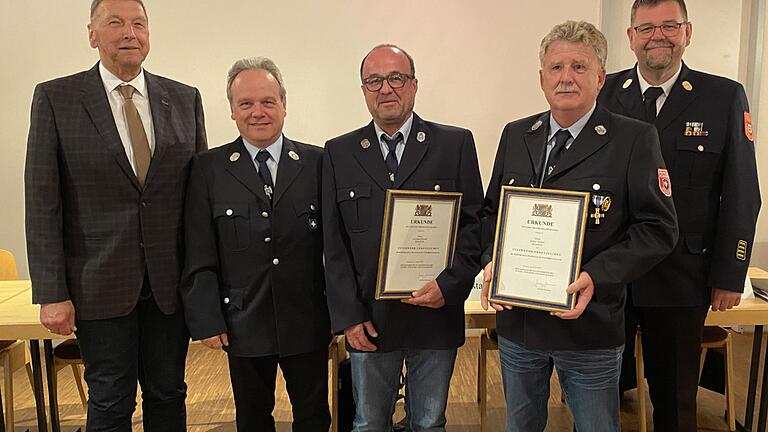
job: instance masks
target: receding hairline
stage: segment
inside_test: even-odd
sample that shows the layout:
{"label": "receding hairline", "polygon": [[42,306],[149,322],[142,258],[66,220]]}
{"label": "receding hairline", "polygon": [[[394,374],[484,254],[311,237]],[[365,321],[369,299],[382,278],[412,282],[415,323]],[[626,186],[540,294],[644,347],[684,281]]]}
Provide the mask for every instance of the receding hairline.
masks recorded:
{"label": "receding hairline", "polygon": [[630,17],[630,25],[634,25],[635,21],[636,15],[637,10],[641,8],[653,8],[665,3],[676,3],[680,11],[683,21],[688,22],[688,16],[687,7],[684,0],[635,0],[631,8]]}
{"label": "receding hairline", "polygon": [[383,44],[380,44],[372,48],[363,58],[360,65],[360,78],[363,79],[363,71],[364,65],[368,57],[375,51],[381,49],[388,48],[394,51],[398,54],[404,55],[408,61],[410,68],[409,73],[415,77],[415,64],[413,59],[411,55],[406,51],[402,48],[394,44],[387,43]]}
{"label": "receding hairline", "polygon": [[[90,15],[89,17],[92,22],[95,16],[96,18],[99,8],[105,0],[93,0],[91,4],[90,11]],[[132,1],[140,5],[144,13],[145,17],[148,21],[148,14],[145,6],[143,0],[118,0],[121,1]]]}

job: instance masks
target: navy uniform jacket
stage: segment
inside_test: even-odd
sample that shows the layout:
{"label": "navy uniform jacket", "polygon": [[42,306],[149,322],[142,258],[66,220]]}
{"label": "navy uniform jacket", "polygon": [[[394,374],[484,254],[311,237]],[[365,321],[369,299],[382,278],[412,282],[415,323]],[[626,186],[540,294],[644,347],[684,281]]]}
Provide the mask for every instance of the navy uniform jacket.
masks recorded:
{"label": "navy uniform jacket", "polygon": [[227,332],[229,339],[228,354],[239,356],[292,355],[324,349],[331,339],[323,273],[320,198],[321,172],[323,153],[321,148],[284,139],[271,207],[263,188],[263,184],[242,141],[239,137],[233,142],[201,154],[193,159],[185,206],[186,263],[181,286],[186,319],[192,338],[198,340]]}
{"label": "navy uniform jacket", "polygon": [[[380,352],[402,349],[450,349],[460,346],[464,340],[464,324],[463,305],[471,290],[474,278],[480,269],[479,213],[482,202],[482,187],[473,137],[469,130],[424,121],[414,114],[413,123],[394,182],[390,181],[373,123],[327,142],[323,176],[323,209],[328,300],[333,331],[338,333],[350,326],[371,320],[379,335],[373,342]],[[445,270],[436,278],[447,304],[438,309],[409,305],[396,300],[374,300],[386,189],[424,190],[463,193],[455,255],[452,268]],[[370,144],[365,148],[360,144],[366,138]],[[418,136],[423,136],[424,141],[419,143]]]}
{"label": "navy uniform jacket", "polygon": [[[670,174],[680,230],[679,241],[671,255],[632,284],[633,301],[636,306],[697,306],[710,304],[710,287],[741,292],[748,267],[757,217],[761,203],[747,99],[742,86],[732,80],[691,70],[683,63],[680,75],[658,115],[655,124],[659,134],[662,153]],[[635,67],[608,76],[599,98],[600,103],[614,112],[641,119],[645,114]]]}
{"label": "navy uniform jacket", "polygon": [[[677,227],[673,201],[663,193],[659,183],[659,170],[664,168],[655,130],[647,124],[608,112],[599,105],[577,138],[563,154],[551,175],[543,183],[542,188],[581,191],[611,197],[612,204],[599,225],[589,217],[582,253],[582,270],[588,272],[595,285],[594,296],[582,315],[577,320],[563,320],[544,311],[519,307],[497,313],[497,330],[499,335],[532,349],[547,350],[571,350],[612,348],[624,343],[624,306],[627,283],[634,280],[664,258],[671,250],[677,238]],[[483,223],[495,224],[501,185],[529,186],[536,183],[547,139],[549,113],[545,112],[507,124],[503,131],[483,209]],[[493,229],[484,229],[484,260],[489,261],[493,242]],[[594,212],[594,204],[590,203],[590,213]]]}

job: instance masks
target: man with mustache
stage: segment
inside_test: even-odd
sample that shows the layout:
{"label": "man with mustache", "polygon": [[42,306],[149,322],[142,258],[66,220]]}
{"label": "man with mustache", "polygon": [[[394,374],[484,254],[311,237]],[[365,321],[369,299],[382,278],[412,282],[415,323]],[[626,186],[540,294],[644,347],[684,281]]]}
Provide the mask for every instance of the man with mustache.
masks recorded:
{"label": "man with mustache", "polygon": [[[482,188],[474,142],[470,130],[424,121],[413,110],[418,84],[412,57],[398,46],[382,44],[372,49],[363,59],[360,70],[361,89],[373,121],[367,125],[327,142],[323,173],[323,209],[326,282],[332,330],[345,335],[351,359],[353,392],[357,408],[353,431],[389,431],[404,361],[407,366],[406,393],[407,429],[417,431],[445,431],[447,398],[457,350],[464,342],[464,304],[479,268],[479,212],[482,201]],[[463,192],[453,265],[404,300],[374,300],[386,193],[388,189]]]}
{"label": "man with mustache", "polygon": [[68,335],[75,331],[81,352],[89,391],[87,431],[131,431],[138,381],[141,385],[144,431],[184,431],[186,426],[184,371],[189,339],[177,291],[182,258],[182,208],[189,163],[194,154],[207,148],[201,98],[197,89],[147,72],[142,65],[150,49],[147,13],[142,0],[92,0],[88,30],[90,46],[98,49],[99,62],[89,70],[37,85],[33,99],[25,172],[27,245],[34,303],[41,304],[40,321],[54,334]]}
{"label": "man with mustache", "polygon": [[636,67],[609,75],[598,100],[610,110],[654,124],[659,134],[662,152],[669,170],[680,227],[680,238],[672,254],[631,285],[627,308],[627,345],[624,355],[624,389],[634,386],[634,360],[632,343],[638,324],[641,330],[646,375],[648,379],[655,430],[696,431],[696,402],[702,334],[707,311],[724,311],[739,304],[749,261],[761,199],[758,185],[751,119],[744,89],[740,84],[728,79],[689,69],[681,58],[691,39],[692,28],[684,0],[636,0],[632,7],[630,26],[627,30],[630,46],[637,58]]}
{"label": "man with mustache", "polygon": [[590,192],[589,213],[578,278],[565,291],[578,294],[575,308],[567,312],[555,312],[517,307],[509,309],[495,303],[500,356],[507,409],[507,432],[543,431],[546,427],[550,377],[554,365],[577,431],[620,431],[618,380],[624,340],[623,311],[626,284],[658,263],[672,248],[677,238],[677,228],[671,193],[660,181],[666,172],[655,131],[650,125],[609,112],[595,102],[605,79],[604,65],[607,55],[607,42],[602,34],[590,23],[568,21],[554,27],[543,39],[540,46],[540,84],[551,110],[506,124],[502,133],[483,209],[483,261],[486,265],[481,303],[487,309],[493,255],[493,230],[499,209],[500,190],[503,185]]}

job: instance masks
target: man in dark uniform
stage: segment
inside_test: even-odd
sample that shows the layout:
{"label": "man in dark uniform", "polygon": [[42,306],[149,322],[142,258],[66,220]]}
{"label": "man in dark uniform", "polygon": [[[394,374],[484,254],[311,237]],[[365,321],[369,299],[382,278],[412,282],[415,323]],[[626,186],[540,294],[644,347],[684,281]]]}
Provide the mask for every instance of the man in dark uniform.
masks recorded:
{"label": "man in dark uniform", "polygon": [[264,58],[238,60],[229,71],[227,91],[232,115],[242,136],[233,142],[199,155],[193,160],[185,205],[186,263],[181,289],[188,325],[193,339],[202,341],[209,348],[227,350],[236,410],[237,429],[241,431],[274,431],[273,409],[276,372],[279,363],[293,408],[293,431],[327,432],[330,422],[327,400],[327,346],[331,338],[324,285],[320,200],[322,149],[290,140],[282,135],[286,104],[286,91],[280,71],[271,60]]}
{"label": "man in dark uniform", "polygon": [[[464,323],[463,306],[479,268],[479,213],[482,201],[482,188],[474,142],[470,130],[424,121],[412,111],[418,86],[412,57],[394,45],[381,45],[369,51],[361,65],[362,92],[374,121],[365,126],[327,142],[323,176],[323,209],[328,300],[333,332],[344,333],[351,355],[353,389],[356,405],[355,431],[389,431],[404,360],[407,366],[406,399],[408,430],[442,431],[445,427],[445,409],[457,348],[464,343]],[[404,300],[374,300],[385,200],[387,189],[463,192],[453,265]]]}
{"label": "man in dark uniform", "polygon": [[568,21],[554,27],[540,44],[540,83],[551,110],[507,124],[503,131],[483,209],[483,260],[486,264],[482,301],[487,309],[493,243],[492,228],[485,229],[485,224],[493,225],[497,219],[501,186],[508,185],[590,192],[590,205],[579,276],[566,290],[570,293],[579,293],[575,308],[567,312],[554,312],[518,307],[507,310],[496,303],[500,355],[507,408],[507,431],[544,431],[547,421],[547,404],[552,366],[556,367],[561,385],[578,431],[620,431],[618,380],[624,339],[623,314],[626,284],[648,270],[670,252],[677,238],[676,218],[656,133],[648,124],[610,113],[594,102],[605,78],[606,39],[594,26],[585,22]]}
{"label": "man in dark uniform", "polygon": [[[632,283],[626,338],[632,342],[638,324],[641,328],[646,375],[654,408],[653,417],[656,430],[696,431],[696,401],[702,332],[708,307],[715,311],[725,311],[739,303],[748,266],[760,203],[751,120],[744,90],[738,82],[689,69],[682,61],[683,52],[690,42],[692,29],[683,0],[636,0],[632,6],[631,25],[627,30],[630,45],[637,58],[636,67],[610,75],[599,98],[600,103],[614,112],[653,123],[659,132],[662,153],[669,170],[680,227],[680,238],[672,254],[649,272]],[[632,346],[628,344],[625,354],[625,375],[634,381],[634,359]],[[622,387],[632,387],[623,380]]]}

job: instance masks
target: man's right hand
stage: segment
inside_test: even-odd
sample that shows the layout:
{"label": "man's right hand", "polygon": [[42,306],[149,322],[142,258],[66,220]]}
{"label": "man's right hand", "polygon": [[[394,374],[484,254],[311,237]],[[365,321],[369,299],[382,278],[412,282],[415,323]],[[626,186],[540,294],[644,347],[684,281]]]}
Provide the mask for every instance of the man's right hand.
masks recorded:
{"label": "man's right hand", "polygon": [[75,310],[73,304],[70,300],[54,303],[42,304],[40,310],[40,322],[53,333],[66,336],[77,330],[75,326]]}
{"label": "man's right hand", "polygon": [[348,343],[357,351],[372,352],[377,350],[377,347],[369,339],[366,334],[366,330],[372,337],[377,337],[378,334],[371,321],[367,321],[349,327],[344,330],[344,334]]}
{"label": "man's right hand", "polygon": [[214,349],[220,349],[225,346],[229,346],[227,333],[222,333],[222,334],[214,336],[201,340],[202,343],[209,348]]}

